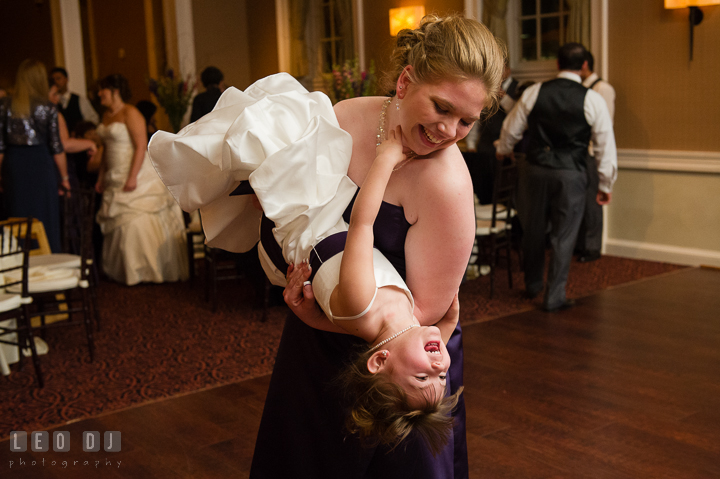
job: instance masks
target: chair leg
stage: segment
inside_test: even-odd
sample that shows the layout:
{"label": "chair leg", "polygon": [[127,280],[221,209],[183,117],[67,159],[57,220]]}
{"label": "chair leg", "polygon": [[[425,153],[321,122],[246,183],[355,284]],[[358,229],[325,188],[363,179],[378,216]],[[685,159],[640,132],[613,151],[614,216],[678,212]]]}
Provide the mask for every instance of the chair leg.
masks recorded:
{"label": "chair leg", "polygon": [[195,276],[195,269],[194,248],[193,233],[186,233],[186,242],[188,258],[189,276],[191,282],[194,282]]}
{"label": "chair leg", "polygon": [[91,308],[92,310],[91,302],[87,288],[82,288],[82,299],[83,320],[85,324],[86,333],[91,362],[94,361],[94,345],[93,330],[91,318]]}
{"label": "chair leg", "polygon": [[513,289],[512,272],[512,259],[511,255],[512,253],[511,242],[511,238],[507,238],[506,247],[507,262],[508,280],[509,289]]}
{"label": "chair leg", "polygon": [[[31,354],[33,365],[34,367],[39,388],[44,388],[44,381],[39,358],[36,348],[31,323],[31,319],[28,306],[26,304],[23,308],[23,318],[26,334],[23,334],[27,339]],[[23,348],[19,348],[19,360],[22,361],[23,355]],[[22,345],[22,341],[18,342]],[[20,340],[20,336],[17,337]]]}

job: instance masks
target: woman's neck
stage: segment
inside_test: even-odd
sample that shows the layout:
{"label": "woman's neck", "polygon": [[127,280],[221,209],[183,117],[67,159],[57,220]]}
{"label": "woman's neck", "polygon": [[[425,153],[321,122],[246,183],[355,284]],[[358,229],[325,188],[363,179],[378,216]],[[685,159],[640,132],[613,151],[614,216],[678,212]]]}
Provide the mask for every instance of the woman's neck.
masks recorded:
{"label": "woman's neck", "polygon": [[114,117],[118,115],[124,108],[125,104],[122,100],[118,99],[119,100],[113,100],[113,101],[109,107],[109,111],[110,117]]}

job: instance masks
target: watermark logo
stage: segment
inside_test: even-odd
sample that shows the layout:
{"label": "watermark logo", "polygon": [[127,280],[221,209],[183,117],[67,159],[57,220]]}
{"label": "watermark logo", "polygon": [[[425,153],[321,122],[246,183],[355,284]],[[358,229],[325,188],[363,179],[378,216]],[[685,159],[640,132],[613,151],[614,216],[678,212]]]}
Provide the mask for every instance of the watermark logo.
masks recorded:
{"label": "watermark logo", "polygon": [[[29,437],[27,431],[11,431],[10,436],[10,450],[13,452],[27,452],[28,448],[28,438],[30,445],[31,452],[49,452],[51,447],[54,452],[69,452],[71,443],[69,431],[54,431],[52,435],[52,442],[51,444],[49,432],[45,431],[33,431]],[[98,452],[102,449],[106,452],[121,452],[121,431],[106,431],[102,434],[98,431],[85,431],[82,435],[82,448],[84,452]]]}

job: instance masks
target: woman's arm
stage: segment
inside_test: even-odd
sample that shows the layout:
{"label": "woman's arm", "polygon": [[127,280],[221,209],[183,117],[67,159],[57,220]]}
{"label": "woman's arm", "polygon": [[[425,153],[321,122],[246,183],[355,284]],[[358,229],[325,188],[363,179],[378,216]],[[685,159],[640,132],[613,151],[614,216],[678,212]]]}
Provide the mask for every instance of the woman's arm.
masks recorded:
{"label": "woman's arm", "polygon": [[337,316],[353,316],[364,310],[373,298],[376,288],[373,261],[373,244],[374,240],[373,225],[379,211],[386,188],[394,167],[405,159],[402,150],[402,134],[399,126],[396,130],[390,131],[388,137],[376,150],[377,155],[357,196],[351,215],[348,233],[340,269],[339,283],[333,292],[330,302],[332,310]]}
{"label": "woman's arm", "polygon": [[[66,124],[62,115],[61,116],[53,106],[53,113],[50,124],[49,132],[50,136],[49,141],[51,142],[59,140],[64,149],[63,137],[69,137]],[[54,152],[53,157],[59,173],[61,177],[61,185],[65,191],[70,191],[71,187],[70,185],[67,164],[67,158],[65,152]],[[62,194],[65,192],[61,191],[59,192]]]}
{"label": "woman's arm", "polygon": [[409,229],[405,244],[406,264],[406,282],[415,300],[415,315],[422,325],[432,325],[445,315],[464,276],[475,237],[475,222],[473,196],[471,179],[459,150],[454,146],[442,152],[452,156],[442,159],[427,159],[436,163],[426,165],[422,174],[405,187],[413,199],[413,213],[417,219]]}
{"label": "woman's arm", "polygon": [[287,284],[283,293],[284,300],[294,313],[299,318],[307,325],[315,329],[331,332],[346,334],[351,334],[332,323],[325,314],[318,306],[316,301],[310,284],[304,284],[308,279],[311,273],[311,267],[306,263],[302,263],[296,268],[292,263],[289,267],[286,276]]}
{"label": "woman's arm", "polygon": [[144,117],[134,106],[126,105],[126,117],[125,122],[128,128],[134,147],[134,153],[132,163],[123,191],[133,191],[137,186],[137,176],[141,168],[147,149],[147,132]]}
{"label": "woman's arm", "polygon": [[88,139],[72,138],[69,134],[66,123],[62,115],[58,115],[60,137],[65,153],[77,153],[87,151],[90,155],[94,154],[97,149],[96,144],[92,141]]}

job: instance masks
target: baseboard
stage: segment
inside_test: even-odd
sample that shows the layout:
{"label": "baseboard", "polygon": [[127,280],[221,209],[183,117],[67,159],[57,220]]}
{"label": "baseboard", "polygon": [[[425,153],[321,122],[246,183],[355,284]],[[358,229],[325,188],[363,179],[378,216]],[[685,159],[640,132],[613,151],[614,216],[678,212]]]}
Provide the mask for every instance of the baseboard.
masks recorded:
{"label": "baseboard", "polygon": [[633,169],[659,171],[666,171],[715,174],[720,173],[720,153],[716,152],[692,151],[648,150],[618,148],[618,168],[623,169]]}
{"label": "baseboard", "polygon": [[701,266],[720,267],[720,251],[708,250],[649,243],[627,240],[608,238],[605,243],[605,247],[604,252],[609,255],[638,259],[671,263],[695,266]]}

